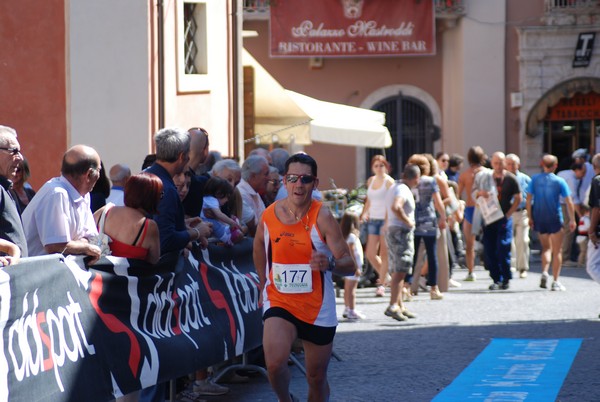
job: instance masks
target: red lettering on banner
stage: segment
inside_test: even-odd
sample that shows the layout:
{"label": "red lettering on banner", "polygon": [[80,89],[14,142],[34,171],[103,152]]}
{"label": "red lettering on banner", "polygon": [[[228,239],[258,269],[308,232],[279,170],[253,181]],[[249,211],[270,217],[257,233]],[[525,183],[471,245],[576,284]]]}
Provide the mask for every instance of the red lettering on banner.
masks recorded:
{"label": "red lettering on banner", "polygon": [[114,333],[122,333],[126,334],[130,342],[130,348],[128,362],[132,374],[136,379],[141,359],[141,351],[139,343],[134,333],[124,324],[113,315],[109,314],[103,312],[99,305],[99,298],[101,297],[103,288],[101,275],[96,275],[92,282],[91,289],[89,296],[91,304],[98,315],[110,331]]}
{"label": "red lettering on banner", "polygon": [[48,335],[43,331],[41,327],[41,323],[46,323],[46,318],[44,312],[39,312],[37,315],[37,326],[41,339],[43,343],[46,347],[48,351],[48,358],[43,360],[43,370],[45,371],[49,370],[53,367],[53,363],[51,349],[51,341]]}
{"label": "red lettering on banner", "polygon": [[233,343],[236,344],[236,336],[237,330],[235,321],[230,307],[227,302],[227,300],[222,293],[218,290],[212,289],[209,283],[207,273],[208,268],[205,263],[201,263],[199,269],[200,267],[200,273],[203,281],[209,294],[210,298],[218,309],[224,309],[228,317],[230,326],[230,333]]}
{"label": "red lettering on banner", "polygon": [[182,333],[180,325],[180,318],[179,309],[177,301],[179,297],[175,289],[171,294],[172,299],[175,305],[173,309],[173,314],[175,318],[175,323],[173,327],[172,325],[172,330],[175,335],[179,335]]}

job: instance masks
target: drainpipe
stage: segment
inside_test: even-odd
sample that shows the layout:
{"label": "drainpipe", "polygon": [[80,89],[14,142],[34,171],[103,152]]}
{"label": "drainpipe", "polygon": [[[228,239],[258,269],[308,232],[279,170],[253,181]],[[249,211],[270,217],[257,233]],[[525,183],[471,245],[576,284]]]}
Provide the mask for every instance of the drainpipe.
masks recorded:
{"label": "drainpipe", "polygon": [[231,71],[232,75],[231,79],[232,85],[232,119],[233,125],[232,129],[233,139],[233,157],[239,157],[239,147],[240,139],[239,139],[241,123],[240,118],[240,52],[240,43],[239,39],[241,28],[239,21],[240,21],[240,13],[242,9],[240,4],[240,0],[232,0],[231,2],[232,18],[231,16],[232,26],[230,31],[232,35],[231,41],[232,51],[232,66]]}
{"label": "drainpipe", "polygon": [[158,129],[164,128],[165,120],[164,116],[165,112],[164,85],[164,19],[163,0],[157,0],[157,40],[158,78],[158,86],[157,90],[158,94]]}

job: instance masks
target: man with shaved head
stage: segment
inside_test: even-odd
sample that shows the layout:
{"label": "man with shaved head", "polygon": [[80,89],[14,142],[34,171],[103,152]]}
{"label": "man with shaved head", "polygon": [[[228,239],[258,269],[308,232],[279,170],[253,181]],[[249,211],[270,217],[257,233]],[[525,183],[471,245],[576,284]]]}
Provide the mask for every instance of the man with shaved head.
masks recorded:
{"label": "man with shaved head", "polygon": [[565,287],[558,281],[562,263],[561,247],[564,235],[563,224],[563,217],[559,199],[562,195],[565,199],[570,222],[569,229],[572,233],[575,229],[574,206],[569,188],[565,180],[555,175],[554,172],[558,165],[558,160],[555,155],[545,154],[542,159],[541,166],[544,172],[533,176],[529,186],[527,198],[527,209],[530,220],[530,227],[538,232],[542,249],[541,255],[542,263],[542,275],[540,283],[540,288],[547,288],[548,274],[551,261],[552,263],[553,280],[551,291],[564,291]]}
{"label": "man with shaved head", "polygon": [[[474,197],[497,197],[503,214],[502,218],[493,222],[485,224],[483,228],[483,240],[485,265],[489,272],[493,282],[489,287],[490,290],[505,290],[509,288],[509,282],[511,278],[510,264],[511,258],[511,247],[513,231],[513,223],[512,216],[518,208],[522,197],[520,187],[515,175],[505,169],[505,155],[501,152],[495,152],[492,156],[491,162],[493,170],[489,176],[485,176],[481,171],[476,178]],[[480,180],[485,177],[489,177],[487,185],[479,184]]]}
{"label": "man with shaved head", "polygon": [[30,256],[35,256],[54,253],[85,255],[92,257],[88,264],[92,264],[100,258],[101,251],[99,247],[91,242],[98,234],[94,219],[90,207],[90,193],[100,175],[101,164],[99,155],[93,148],[83,145],[75,145],[64,153],[61,170],[61,176],[53,178],[46,182],[32,200],[22,215]]}

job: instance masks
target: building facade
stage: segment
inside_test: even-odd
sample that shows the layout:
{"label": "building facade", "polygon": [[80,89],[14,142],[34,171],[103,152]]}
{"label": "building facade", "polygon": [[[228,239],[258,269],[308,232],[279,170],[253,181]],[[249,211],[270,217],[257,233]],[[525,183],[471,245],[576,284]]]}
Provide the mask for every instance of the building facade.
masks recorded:
{"label": "building facade", "polygon": [[[436,55],[374,58],[323,58],[317,61],[306,58],[269,58],[269,2],[247,0],[244,5],[244,30],[258,33],[244,40],[244,47],[286,88],[321,99],[386,112],[388,126],[395,145],[387,150],[337,146],[314,143],[303,148],[317,159],[322,167],[322,180],[333,179],[338,186],[353,187],[362,182],[371,174],[368,167],[370,155],[384,152],[393,165],[395,176],[411,153],[443,151],[465,155],[471,146],[480,144],[489,155],[495,151],[514,152],[521,156],[523,169],[533,174],[539,170],[539,158],[545,152],[553,152],[568,166],[571,152],[578,148],[587,148],[592,152],[599,150],[594,141],[598,132],[597,110],[598,78],[600,74],[599,41],[592,42],[588,34],[584,49],[577,50],[591,56],[586,66],[572,67],[580,34],[596,33],[599,29],[600,2],[593,0],[536,0],[524,2],[516,0],[487,0],[435,1]],[[573,104],[589,106],[578,114],[578,120],[557,120],[562,116],[573,116],[559,110],[573,108]]]}
{"label": "building facade", "polygon": [[42,2],[31,0],[7,0],[0,3],[0,44],[3,50],[0,56],[0,123],[17,129],[23,153],[29,160],[32,172],[31,182],[36,189],[49,178],[59,174],[62,155],[71,145],[84,143],[97,149],[107,169],[115,163],[127,163],[135,173],[140,170],[145,155],[153,151],[153,135],[159,127],[176,126],[187,128],[198,126],[206,128],[211,136],[211,147],[226,155],[237,155],[237,133],[235,93],[232,84],[236,71],[233,47],[238,29],[233,18],[232,2],[227,0],[125,1],[114,0],[92,1],[55,0]]}

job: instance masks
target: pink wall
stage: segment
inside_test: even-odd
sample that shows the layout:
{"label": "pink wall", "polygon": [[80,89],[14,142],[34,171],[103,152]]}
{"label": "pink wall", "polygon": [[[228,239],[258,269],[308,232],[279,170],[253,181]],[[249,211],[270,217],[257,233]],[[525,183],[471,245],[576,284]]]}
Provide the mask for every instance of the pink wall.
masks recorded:
{"label": "pink wall", "polygon": [[0,3],[0,91],[0,124],[11,126],[17,130],[23,153],[29,160],[32,172],[31,183],[36,189],[49,178],[59,174],[62,157],[67,144],[66,102],[65,7],[64,0],[5,0]]}
{"label": "pink wall", "polygon": [[[366,97],[376,90],[389,85],[406,84],[418,87],[432,95],[441,107],[442,92],[442,79],[441,34],[437,35],[437,55],[428,57],[339,58],[324,58],[323,68],[318,70],[309,70],[307,58],[271,59],[268,54],[269,42],[268,21],[244,21],[244,29],[258,31],[259,37],[244,39],[244,46],[285,88],[323,100],[355,106],[359,106]],[[316,158],[319,165],[322,189],[329,187],[329,177],[333,178],[339,187],[355,187],[358,182],[364,181],[364,177],[356,177],[356,147],[316,144],[306,147],[306,151]]]}

